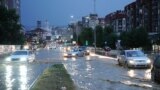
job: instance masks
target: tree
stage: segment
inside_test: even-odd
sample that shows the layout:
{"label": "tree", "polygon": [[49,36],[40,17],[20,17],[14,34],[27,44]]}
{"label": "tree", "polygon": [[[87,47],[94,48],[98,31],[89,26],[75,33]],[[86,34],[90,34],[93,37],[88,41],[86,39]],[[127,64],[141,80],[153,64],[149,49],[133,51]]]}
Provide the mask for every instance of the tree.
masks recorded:
{"label": "tree", "polygon": [[115,43],[116,43],[118,38],[116,34],[115,33],[111,33],[106,36],[107,45],[110,47],[115,49],[116,47]]}
{"label": "tree", "polygon": [[113,32],[113,28],[110,26],[106,26],[103,31],[104,35],[103,34],[104,38],[104,42],[107,42],[107,46],[112,47],[110,48],[115,48],[115,43],[117,42],[118,36]]}
{"label": "tree", "polygon": [[104,42],[103,38],[104,40],[103,32],[103,28],[100,26],[96,26],[96,30],[95,28],[96,32],[96,46],[99,47],[103,47]]}
{"label": "tree", "polygon": [[128,35],[129,37],[128,32],[123,32],[119,35],[121,36],[119,37],[121,41],[121,43],[120,43],[123,48],[129,48],[129,39]]}
{"label": "tree", "polygon": [[2,6],[0,6],[0,13],[1,11],[0,18],[0,44],[15,44],[13,45],[20,44],[24,44],[24,36],[22,31],[20,30],[22,29],[20,24],[19,23],[19,16],[17,15],[15,10],[13,9],[8,9]]}
{"label": "tree", "polygon": [[93,32],[92,28],[83,28],[82,32],[80,33],[79,38],[80,39],[79,42],[80,43],[83,45],[86,45],[86,41],[88,41],[88,45],[91,46],[93,43]]}
{"label": "tree", "polygon": [[149,39],[148,38],[148,34],[146,30],[142,27],[139,28],[134,30],[128,31],[130,32],[125,32],[121,33],[120,37],[121,41],[121,45],[125,48],[136,48],[143,47],[145,49],[146,48],[150,48],[151,43]]}
{"label": "tree", "polygon": [[113,30],[111,26],[106,26],[103,31],[104,31],[104,35],[109,35],[107,34],[113,33]]}

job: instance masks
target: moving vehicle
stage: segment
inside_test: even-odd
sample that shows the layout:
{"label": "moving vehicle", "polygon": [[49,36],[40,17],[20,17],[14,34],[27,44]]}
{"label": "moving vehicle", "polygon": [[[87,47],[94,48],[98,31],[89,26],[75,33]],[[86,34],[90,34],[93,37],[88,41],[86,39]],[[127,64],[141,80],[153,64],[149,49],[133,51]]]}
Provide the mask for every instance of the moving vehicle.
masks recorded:
{"label": "moving vehicle", "polygon": [[63,56],[66,57],[75,57],[79,56],[80,57],[84,56],[84,55],[83,51],[82,51],[78,49],[73,49],[73,50],[66,52],[64,52]]}
{"label": "moving vehicle", "polygon": [[84,46],[79,46],[79,49],[84,52],[84,55],[90,55],[90,51],[88,47]]}
{"label": "moving vehicle", "polygon": [[35,60],[35,55],[32,51],[28,50],[18,50],[14,52],[10,55],[10,56],[6,58],[6,61],[24,61],[31,62]]}
{"label": "moving vehicle", "polygon": [[151,60],[140,50],[122,50],[118,56],[117,57],[118,65],[124,65],[124,66],[129,68],[134,67],[146,67],[150,68],[151,66]]}
{"label": "moving vehicle", "polygon": [[151,78],[153,81],[158,82],[160,83],[160,55],[156,56],[156,57],[153,62],[153,66],[151,70]]}

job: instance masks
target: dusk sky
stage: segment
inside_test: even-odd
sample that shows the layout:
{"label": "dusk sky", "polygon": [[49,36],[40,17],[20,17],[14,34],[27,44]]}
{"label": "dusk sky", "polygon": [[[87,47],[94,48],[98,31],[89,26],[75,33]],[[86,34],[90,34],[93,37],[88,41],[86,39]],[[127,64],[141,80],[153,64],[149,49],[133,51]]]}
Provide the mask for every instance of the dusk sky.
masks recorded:
{"label": "dusk sky", "polygon": [[[51,26],[52,25],[57,26],[62,26],[66,25],[72,21],[73,20],[75,21],[80,20],[81,20],[82,16],[86,16],[93,12],[93,0],[21,0],[21,20],[23,25],[26,26],[36,26],[37,19],[38,20],[40,20],[44,22],[47,19]],[[99,17],[105,17],[105,15],[106,15],[117,10],[123,10],[126,5],[136,0],[96,0],[96,13],[97,13]],[[74,16],[74,17],[72,20],[71,18],[70,16]]]}

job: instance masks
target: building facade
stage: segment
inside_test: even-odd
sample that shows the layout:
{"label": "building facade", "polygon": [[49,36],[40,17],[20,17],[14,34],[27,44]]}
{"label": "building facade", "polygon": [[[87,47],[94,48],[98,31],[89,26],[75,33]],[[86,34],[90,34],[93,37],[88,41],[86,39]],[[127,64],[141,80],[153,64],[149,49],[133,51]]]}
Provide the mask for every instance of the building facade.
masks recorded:
{"label": "building facade", "polygon": [[126,6],[125,6],[124,10],[126,15],[126,31],[128,31],[134,29],[135,29],[136,25],[136,2],[134,2],[130,4]]}
{"label": "building facade", "polygon": [[1,2],[0,0],[0,5],[4,6],[9,9],[15,9],[17,14],[20,15],[20,0],[2,0]]}
{"label": "building facade", "polygon": [[159,19],[160,15],[159,17],[160,13],[159,14],[160,6],[160,0],[136,0],[136,1],[126,6],[125,5],[126,21],[126,30],[137,29],[135,28],[143,27],[150,33],[158,32],[158,30],[160,23],[159,25],[160,21]]}
{"label": "building facade", "polygon": [[126,16],[124,11],[118,10],[118,11],[111,13],[107,15],[106,14],[105,20],[106,26],[111,26],[113,28],[114,32],[119,32],[126,31]]}

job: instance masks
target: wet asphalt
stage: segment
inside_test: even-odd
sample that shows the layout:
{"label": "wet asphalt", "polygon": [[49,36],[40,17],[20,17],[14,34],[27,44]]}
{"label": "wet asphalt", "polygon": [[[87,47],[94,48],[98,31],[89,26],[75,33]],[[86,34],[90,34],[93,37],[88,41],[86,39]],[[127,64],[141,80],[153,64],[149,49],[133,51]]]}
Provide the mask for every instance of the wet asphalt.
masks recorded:
{"label": "wet asphalt", "polygon": [[75,85],[77,88],[77,90],[160,90],[160,85],[151,81],[151,76],[150,69],[128,69],[117,65],[117,63],[116,59],[108,57],[92,54],[90,56],[71,58],[65,58],[64,59],[63,54],[60,50],[61,49],[57,49],[51,50],[43,49],[36,52],[36,62],[29,63],[11,62],[10,63],[6,62],[5,62],[4,58],[0,58],[1,62],[0,63],[0,90],[27,90],[31,88],[34,84],[36,80],[42,73],[45,69],[51,65],[58,63],[63,63],[66,69],[71,76],[72,80],[73,80]]}
{"label": "wet asphalt", "polygon": [[91,56],[74,58],[69,58],[65,59],[64,65],[70,74],[77,87],[77,90],[160,90],[160,85],[155,83],[151,81],[151,72],[150,74],[151,69],[144,69],[146,68],[140,69],[130,69],[122,67],[117,65],[117,63],[116,59],[108,57],[92,54]]}

